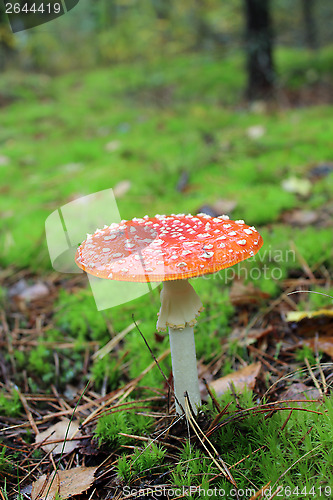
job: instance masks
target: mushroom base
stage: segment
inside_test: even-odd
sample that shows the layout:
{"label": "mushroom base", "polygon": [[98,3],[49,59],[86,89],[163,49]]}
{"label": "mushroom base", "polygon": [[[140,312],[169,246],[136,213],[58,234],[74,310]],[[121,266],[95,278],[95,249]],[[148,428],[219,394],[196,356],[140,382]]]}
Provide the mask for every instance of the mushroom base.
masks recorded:
{"label": "mushroom base", "polygon": [[185,409],[185,400],[184,393],[187,391],[190,403],[195,414],[197,413],[197,408],[201,405],[201,401],[198,378],[194,336],[193,327],[188,326],[181,330],[169,328],[169,335],[171,352],[174,386],[174,390],[176,398],[176,412],[182,415],[182,408]]}
{"label": "mushroom base", "polygon": [[165,331],[167,327],[178,329],[183,329],[187,326],[192,326],[197,322],[196,318],[203,309],[201,301],[193,288],[187,280],[174,280],[172,281],[164,281],[161,293],[161,306],[157,323],[157,329],[160,330]]}

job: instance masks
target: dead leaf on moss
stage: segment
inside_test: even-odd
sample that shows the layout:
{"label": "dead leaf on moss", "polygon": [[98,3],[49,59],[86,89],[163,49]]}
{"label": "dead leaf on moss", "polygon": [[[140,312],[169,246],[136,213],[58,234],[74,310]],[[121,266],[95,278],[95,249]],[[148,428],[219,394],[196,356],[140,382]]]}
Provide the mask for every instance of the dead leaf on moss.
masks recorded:
{"label": "dead leaf on moss", "polygon": [[243,281],[235,279],[232,284],[230,291],[230,300],[233,306],[238,306],[252,304],[257,304],[266,299],[269,298],[269,294],[263,292],[258,288],[255,287],[251,281],[245,285]]}
{"label": "dead leaf on moss", "polygon": [[[61,453],[63,448],[63,444],[67,431],[69,425],[70,424],[64,448],[64,453],[69,453],[79,446],[80,441],[77,440],[69,441],[75,432],[77,437],[79,437],[82,435],[78,432],[79,426],[78,422],[72,421],[71,425],[69,419],[64,419],[57,423],[58,424],[53,425],[44,431],[38,434],[35,439],[35,442],[38,443],[44,442],[44,444],[40,447],[46,452],[52,451],[54,455]],[[54,441],[61,441],[58,443],[51,443]]]}
{"label": "dead leaf on moss", "polygon": [[52,473],[48,480],[45,474],[40,477],[32,484],[31,500],[55,500],[57,493],[64,500],[68,499],[76,495],[79,495],[89,489],[95,481],[95,473],[98,467],[87,467],[82,466],[67,470],[57,471],[56,476]]}
{"label": "dead leaf on moss", "polygon": [[333,358],[333,336],[326,336],[328,337],[309,338],[311,339],[304,340],[304,345],[305,344],[311,348],[314,352],[319,351],[321,351]]}
{"label": "dead leaf on moss", "polygon": [[253,390],[255,386],[256,380],[259,374],[261,367],[261,362],[256,362],[228,375],[215,380],[210,383],[210,388],[214,390],[217,396],[220,396],[226,392],[230,391],[230,385],[233,384],[235,388],[241,390],[246,387],[251,390]]}
{"label": "dead leaf on moss", "polygon": [[271,325],[269,325],[265,328],[253,328],[249,330],[246,328],[237,327],[233,329],[233,330],[229,336],[229,341],[237,341],[238,345],[243,346],[247,346],[257,342],[265,337],[274,331],[274,327]]}
{"label": "dead leaf on moss", "polygon": [[[307,386],[299,381],[298,383],[294,383],[290,385],[287,389],[280,394],[279,400],[294,400],[315,399],[320,399],[320,394],[317,388]],[[295,403],[300,406],[304,403]]]}

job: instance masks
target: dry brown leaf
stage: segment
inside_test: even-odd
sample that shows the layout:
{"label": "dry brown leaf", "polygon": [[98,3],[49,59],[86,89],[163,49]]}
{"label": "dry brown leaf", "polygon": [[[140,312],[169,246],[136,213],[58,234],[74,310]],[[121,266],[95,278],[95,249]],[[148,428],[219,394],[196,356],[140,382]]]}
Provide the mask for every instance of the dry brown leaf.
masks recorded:
{"label": "dry brown leaf", "polygon": [[[281,400],[293,400],[314,399],[320,399],[320,394],[317,388],[307,386],[302,383],[293,383],[284,391],[283,391],[278,399]],[[302,403],[297,403],[297,405],[302,405]]]}
{"label": "dry brown leaf", "polygon": [[281,217],[281,220],[286,223],[289,224],[301,226],[307,226],[316,223],[320,217],[320,213],[316,211],[310,210],[306,210],[297,209],[285,212]]}
{"label": "dry brown leaf", "polygon": [[304,343],[310,347],[314,352],[318,350],[323,352],[333,358],[333,336],[326,336],[328,337],[309,338],[311,339],[304,340]]}
{"label": "dry brown leaf", "polygon": [[269,294],[263,292],[259,289],[254,286],[252,282],[245,284],[240,279],[234,279],[230,291],[230,300],[232,305],[236,306],[260,303],[263,300],[269,298]]}
{"label": "dry brown leaf", "polygon": [[[63,444],[69,424],[70,423],[69,419],[64,419],[57,423],[58,424],[53,425],[44,431],[38,434],[35,439],[35,442],[38,443],[45,442],[41,447],[45,452],[53,451],[54,455],[61,453],[63,448]],[[79,426],[78,422],[72,421],[70,425],[65,444],[63,453],[68,453],[74,450],[78,446],[79,442],[78,440],[68,441],[72,436],[76,432],[76,437],[80,437],[82,435],[78,432]],[[56,443],[52,443],[52,441],[57,441],[59,440],[62,442]]]}
{"label": "dry brown leaf", "polygon": [[268,324],[267,328],[261,329],[257,329],[253,328],[249,330],[246,328],[241,328],[237,327],[233,329],[232,333],[229,336],[229,340],[232,341],[237,340],[238,345],[243,346],[247,346],[252,344],[265,337],[270,333],[274,332],[274,327]]}
{"label": "dry brown leaf", "polygon": [[256,379],[259,374],[261,367],[261,362],[256,362],[228,375],[215,380],[210,383],[210,388],[214,390],[217,396],[220,396],[226,392],[230,391],[230,385],[233,384],[235,388],[241,390],[246,387],[251,390],[253,390],[255,386]]}
{"label": "dry brown leaf", "polygon": [[55,500],[56,494],[57,492],[62,500],[65,500],[74,496],[79,495],[91,487],[95,478],[95,473],[98,467],[87,467],[82,466],[67,470],[62,470],[57,472],[55,477],[53,472],[46,483],[47,476],[45,474],[40,477],[32,484],[31,500]]}

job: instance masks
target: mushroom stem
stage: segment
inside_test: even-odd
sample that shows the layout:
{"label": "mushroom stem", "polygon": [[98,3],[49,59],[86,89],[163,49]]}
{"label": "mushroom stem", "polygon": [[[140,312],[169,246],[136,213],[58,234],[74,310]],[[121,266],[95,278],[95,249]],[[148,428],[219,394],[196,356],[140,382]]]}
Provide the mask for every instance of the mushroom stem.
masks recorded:
{"label": "mushroom stem", "polygon": [[176,412],[181,415],[182,411],[181,405],[185,409],[185,400],[184,393],[187,391],[190,403],[194,412],[197,413],[197,409],[201,404],[201,400],[199,388],[194,336],[193,327],[188,326],[181,330],[169,327],[169,334],[171,353],[174,388],[176,399]]}
{"label": "mushroom stem", "polygon": [[174,387],[176,399],[176,410],[178,414],[182,413],[181,405],[185,409],[185,403],[184,392],[187,391],[190,403],[195,413],[197,413],[197,407],[201,404],[194,339],[193,326],[196,322],[196,318],[202,309],[202,304],[198,296],[188,281],[186,279],[180,280],[164,281],[161,296],[161,305],[157,327],[160,330],[164,330],[169,326],[169,331]]}

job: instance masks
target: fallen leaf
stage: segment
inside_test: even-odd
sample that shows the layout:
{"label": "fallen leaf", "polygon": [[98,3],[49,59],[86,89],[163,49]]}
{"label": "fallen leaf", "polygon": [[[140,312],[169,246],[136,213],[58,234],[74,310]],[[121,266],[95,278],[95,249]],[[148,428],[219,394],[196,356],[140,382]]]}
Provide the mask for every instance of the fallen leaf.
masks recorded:
{"label": "fallen leaf", "polygon": [[247,346],[254,343],[263,338],[274,331],[274,327],[269,324],[266,328],[262,329],[256,329],[254,328],[249,330],[246,328],[241,328],[237,327],[233,329],[233,330],[229,336],[229,341],[237,340],[238,345],[243,346]]}
{"label": "fallen leaf", "polygon": [[[77,422],[73,421],[70,423],[69,419],[64,419],[57,423],[53,425],[44,431],[38,434],[35,439],[35,443],[39,443],[43,442],[42,449],[46,452],[52,451],[54,455],[61,453],[63,448],[63,442],[64,442],[68,427],[69,425],[69,428],[63,452],[68,453],[76,449],[81,442],[77,440],[69,441],[75,432],[77,437],[81,437],[81,433],[77,432],[79,428],[79,424]],[[53,441],[61,441],[58,443],[51,443]],[[51,442],[50,444],[47,443]]]}
{"label": "fallen leaf", "polygon": [[236,306],[252,304],[258,304],[263,300],[269,298],[269,294],[263,292],[258,288],[256,288],[252,282],[246,284],[242,281],[238,279],[234,279],[230,291],[230,300],[232,305]]}
{"label": "fallen leaf", "polygon": [[284,213],[281,218],[282,221],[286,223],[301,226],[307,226],[313,224],[318,221],[320,214],[312,210],[304,210],[296,209],[292,211]]}
{"label": "fallen leaf", "polygon": [[128,180],[123,180],[116,184],[113,189],[114,196],[117,198],[121,198],[122,197],[130,190],[131,186],[131,182]]}
{"label": "fallen leaf", "polygon": [[[293,400],[314,399],[320,399],[320,394],[317,388],[309,387],[304,384],[299,382],[300,383],[294,383],[289,386],[286,390],[281,393],[278,399],[281,400]],[[300,406],[304,403],[295,403],[295,404]]]}
{"label": "fallen leaf", "polygon": [[308,179],[304,179],[298,178],[293,176],[289,178],[282,181],[282,187],[285,191],[301,195],[302,196],[306,196],[310,194],[311,188],[312,187],[311,183]]}
{"label": "fallen leaf", "polygon": [[249,127],[246,131],[247,136],[251,139],[254,140],[256,140],[262,137],[266,132],[266,130],[264,126],[260,125],[256,125]]}
{"label": "fallen leaf", "polygon": [[55,477],[53,472],[50,476],[48,480],[45,474],[40,477],[32,484],[31,500],[55,500],[56,494],[63,500],[79,495],[91,487],[95,479],[95,473],[98,467],[87,467],[82,466],[67,470],[62,470],[58,471]]}
{"label": "fallen leaf", "polygon": [[308,345],[314,352],[319,351],[321,351],[333,358],[333,336],[328,336],[326,337],[320,337],[308,339],[304,340],[304,344]]}
{"label": "fallen leaf", "polygon": [[230,384],[232,383],[236,389],[242,390],[246,387],[251,390],[253,390],[255,386],[256,380],[259,374],[261,367],[261,362],[256,362],[245,367],[233,373],[215,380],[210,383],[210,387],[214,390],[217,396],[220,396],[226,392],[230,391]]}
{"label": "fallen leaf", "polygon": [[286,314],[286,320],[289,322],[299,322],[305,318],[309,319],[321,316],[332,317],[333,317],[333,310],[327,309],[319,309],[321,310],[313,311],[291,311]]}
{"label": "fallen leaf", "polygon": [[19,300],[23,300],[29,302],[29,301],[39,299],[48,295],[49,293],[49,289],[43,282],[39,281],[32,285],[29,285],[23,278],[11,286],[8,292],[10,297],[14,297]]}

